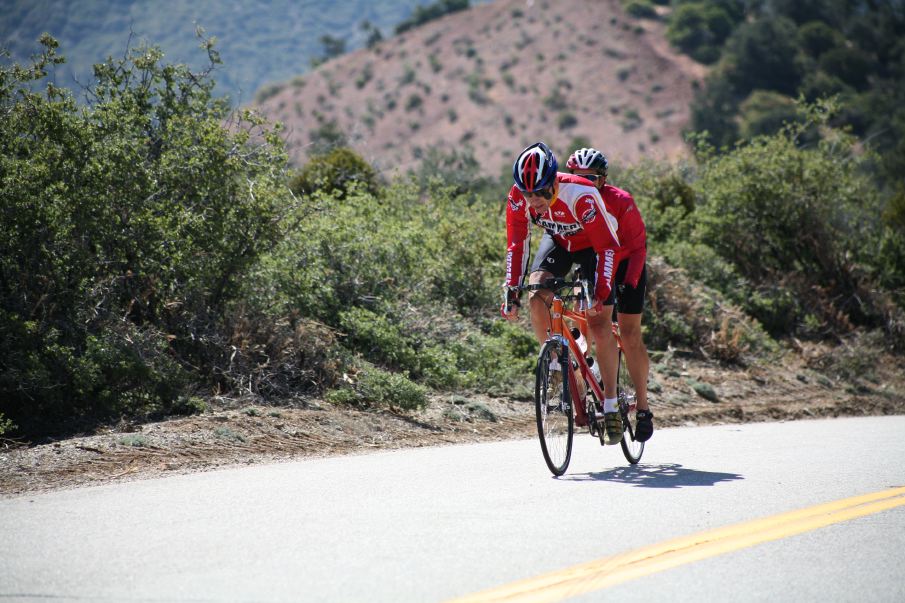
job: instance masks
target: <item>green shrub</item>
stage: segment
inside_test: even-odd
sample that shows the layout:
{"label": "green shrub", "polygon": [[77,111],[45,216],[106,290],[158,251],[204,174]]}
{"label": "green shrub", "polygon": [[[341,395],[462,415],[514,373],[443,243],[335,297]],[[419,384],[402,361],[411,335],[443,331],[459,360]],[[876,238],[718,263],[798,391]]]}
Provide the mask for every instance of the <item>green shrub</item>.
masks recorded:
{"label": "green shrub", "polygon": [[[230,109],[212,96],[213,81],[185,66],[163,64],[159,48],[130,49],[125,58],[97,65],[87,106],[79,107],[68,92],[49,84],[42,93],[33,91],[48,65],[61,62],[51,37],[42,38],[44,50],[31,69],[0,66],[0,150],[0,207],[5,217],[0,224],[0,332],[4,340],[0,373],[0,410],[25,433],[78,430],[121,415],[148,416],[181,411],[182,391],[189,380],[205,381],[219,360],[223,311],[238,291],[237,283],[259,253],[279,237],[279,218],[287,199],[281,170],[286,158],[278,136],[247,111],[229,128],[223,127]],[[216,50],[205,44],[212,64],[217,62]]]}
{"label": "green shrub", "polygon": [[420,95],[416,94],[411,94],[407,100],[405,106],[405,111],[411,111],[419,109],[423,104],[423,100]]}
{"label": "green shrub", "polygon": [[562,130],[566,130],[575,127],[578,123],[578,119],[573,113],[569,112],[564,112],[559,115],[557,119],[557,123],[558,127]]}
{"label": "green shrub", "polygon": [[794,99],[781,94],[756,89],[740,106],[740,133],[742,137],[749,139],[760,135],[777,133],[785,123],[791,123],[800,120]]}
{"label": "green shrub", "polygon": [[733,30],[732,19],[723,8],[708,2],[689,2],[680,4],[670,17],[667,32],[667,38],[673,45],[702,62],[711,63],[719,58],[719,48]]}
{"label": "green shrub", "polygon": [[650,0],[631,0],[624,3],[624,7],[627,14],[636,18],[641,18],[656,19],[657,15],[656,11]]}
{"label": "green shrub", "polygon": [[317,191],[322,191],[340,197],[345,196],[353,186],[362,188],[373,195],[378,191],[378,178],[376,170],[354,151],[345,147],[331,149],[327,154],[313,156],[298,173],[293,176],[289,183],[289,188],[297,195],[308,197]]}
{"label": "green shrub", "polygon": [[727,41],[725,53],[729,55],[726,76],[738,95],[743,98],[755,89],[770,90],[789,95],[795,95],[803,73],[801,64],[796,58],[799,51],[797,29],[794,23],[786,18],[781,17],[769,19],[761,19],[741,24]]}
{"label": "green shrub", "polygon": [[652,349],[682,348],[695,354],[705,355],[728,363],[747,364],[750,360],[773,352],[777,347],[759,323],[748,316],[724,294],[717,290],[701,285],[690,279],[686,271],[670,266],[658,258],[650,258],[648,265],[648,302],[645,307],[643,320],[645,340]]}
{"label": "green shrub", "polygon": [[285,83],[278,83],[276,84],[271,84],[263,86],[256,92],[254,99],[256,103],[261,104],[277,95],[285,89]]}
{"label": "green shrub", "polygon": [[0,435],[10,432],[18,428],[11,421],[0,414]]}
{"label": "green shrub", "polygon": [[862,90],[867,87],[873,67],[873,63],[870,57],[864,50],[842,46],[835,48],[829,49],[820,56],[819,63],[821,70],[831,76],[835,77],[858,90]]}
{"label": "green shrub", "polygon": [[245,442],[246,440],[245,436],[236,432],[230,428],[225,426],[221,426],[214,429],[214,435],[218,438],[225,440],[237,442]]}
{"label": "green shrub", "polygon": [[386,371],[378,368],[366,368],[357,375],[356,381],[353,386],[331,391],[326,395],[329,401],[339,404],[351,404],[369,407],[385,407],[402,410],[419,410],[424,408],[428,405],[427,391],[424,387],[412,382],[405,375]]}
{"label": "green shrub", "polygon": [[803,49],[813,57],[818,58],[823,54],[828,51],[835,48],[844,46],[845,42],[845,38],[840,32],[824,22],[820,21],[811,21],[799,27],[799,37]]}
{"label": "green shrub", "polygon": [[118,443],[123,446],[130,447],[148,447],[148,442],[147,437],[141,434],[129,434],[119,438]]}
{"label": "green shrub", "polygon": [[470,5],[470,0],[436,0],[435,2],[423,6],[419,5],[415,7],[411,16],[395,27],[395,34],[403,33],[418,26],[433,20],[438,19],[448,14],[467,9]]}

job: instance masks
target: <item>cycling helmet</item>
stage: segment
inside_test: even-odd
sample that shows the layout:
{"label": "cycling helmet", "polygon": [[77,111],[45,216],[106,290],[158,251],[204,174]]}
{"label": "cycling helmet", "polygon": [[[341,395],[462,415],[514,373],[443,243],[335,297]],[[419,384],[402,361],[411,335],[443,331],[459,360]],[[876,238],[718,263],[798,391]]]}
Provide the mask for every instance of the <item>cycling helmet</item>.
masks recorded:
{"label": "cycling helmet", "polygon": [[521,192],[536,192],[546,189],[554,183],[556,177],[558,165],[555,155],[544,142],[537,142],[524,149],[518,156],[513,167],[513,175],[516,186]]}
{"label": "cycling helmet", "polygon": [[605,156],[599,151],[593,148],[582,148],[572,153],[567,162],[567,166],[570,171],[577,169],[592,169],[605,178],[608,170],[608,162]]}

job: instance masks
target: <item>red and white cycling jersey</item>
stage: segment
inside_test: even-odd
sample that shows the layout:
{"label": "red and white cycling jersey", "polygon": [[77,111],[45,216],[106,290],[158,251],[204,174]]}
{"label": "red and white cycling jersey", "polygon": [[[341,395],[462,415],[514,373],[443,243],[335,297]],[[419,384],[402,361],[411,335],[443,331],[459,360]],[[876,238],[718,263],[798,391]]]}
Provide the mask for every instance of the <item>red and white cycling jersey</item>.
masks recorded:
{"label": "red and white cycling jersey", "polygon": [[528,264],[530,233],[529,222],[533,222],[549,233],[557,244],[569,251],[577,251],[591,247],[597,254],[597,265],[595,283],[595,299],[604,300],[609,296],[616,257],[620,244],[617,233],[618,225],[616,217],[609,213],[598,190],[585,179],[575,175],[558,173],[556,178],[559,185],[558,193],[547,211],[541,214],[531,209],[522,193],[514,184],[509,193],[507,208],[507,233],[506,284],[510,286],[520,285]]}
{"label": "red and white cycling jersey", "polygon": [[605,207],[615,218],[618,224],[618,233],[621,245],[618,254],[618,263],[627,258],[628,266],[625,277],[625,283],[632,287],[636,287],[646,260],[646,228],[640,213],[631,194],[625,191],[610,185],[604,185],[601,194]]}

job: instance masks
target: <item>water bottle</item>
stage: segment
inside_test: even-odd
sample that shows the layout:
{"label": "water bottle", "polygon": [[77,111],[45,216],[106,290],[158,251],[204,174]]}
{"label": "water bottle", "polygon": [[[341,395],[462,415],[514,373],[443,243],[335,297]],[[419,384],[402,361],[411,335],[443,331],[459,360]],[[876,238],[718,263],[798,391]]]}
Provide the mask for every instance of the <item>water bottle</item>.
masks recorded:
{"label": "water bottle", "polygon": [[594,376],[598,383],[602,383],[602,378],[599,367],[595,361],[593,357],[589,356],[587,358],[587,362],[591,372]]}
{"label": "water bottle", "polygon": [[584,356],[592,374],[597,381],[601,383],[602,379],[599,367],[594,360],[593,356],[588,353],[588,346],[586,338],[583,335],[578,328],[572,328],[571,333],[581,351]]}
{"label": "water bottle", "polygon": [[575,339],[577,344],[583,355],[587,357],[587,353],[588,347],[586,339],[579,329],[573,327],[571,330],[572,337]]}

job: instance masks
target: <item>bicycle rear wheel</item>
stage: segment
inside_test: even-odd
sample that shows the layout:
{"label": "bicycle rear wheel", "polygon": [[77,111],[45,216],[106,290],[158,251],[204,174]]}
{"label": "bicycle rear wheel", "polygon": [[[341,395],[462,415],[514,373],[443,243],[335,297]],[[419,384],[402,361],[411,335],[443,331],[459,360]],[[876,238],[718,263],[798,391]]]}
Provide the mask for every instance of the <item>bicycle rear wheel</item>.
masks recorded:
{"label": "bicycle rear wheel", "polygon": [[566,371],[568,365],[566,354],[561,353],[561,345],[555,341],[547,341],[543,346],[537,362],[535,395],[537,428],[543,455],[547,466],[554,475],[559,476],[565,472],[570,461],[574,429],[574,421]]}
{"label": "bicycle rear wheel", "polygon": [[618,356],[617,391],[619,409],[622,416],[624,431],[621,445],[624,456],[631,464],[638,464],[644,451],[645,443],[635,439],[637,420],[635,416],[636,408],[636,391],[625,361],[624,354],[620,348]]}

